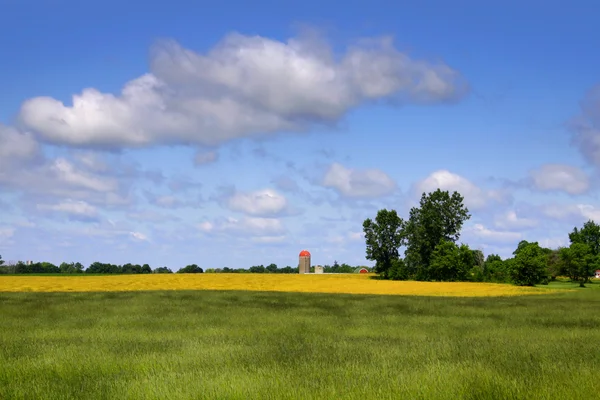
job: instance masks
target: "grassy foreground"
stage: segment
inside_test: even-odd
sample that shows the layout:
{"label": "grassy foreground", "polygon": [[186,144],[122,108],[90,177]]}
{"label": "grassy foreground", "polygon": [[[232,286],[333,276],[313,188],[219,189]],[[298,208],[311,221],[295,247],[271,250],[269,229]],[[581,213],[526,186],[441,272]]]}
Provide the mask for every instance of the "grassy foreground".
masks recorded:
{"label": "grassy foreground", "polygon": [[591,288],[542,296],[464,298],[209,291],[113,292],[81,293],[0,293],[0,399],[128,399],[420,399],[596,399],[600,392],[600,350],[600,290]]}
{"label": "grassy foreground", "polygon": [[0,292],[74,292],[107,291],[186,290],[239,290],[316,293],[381,294],[429,296],[466,296],[470,297],[489,296],[508,296],[532,294],[547,294],[553,289],[522,287],[505,284],[459,282],[426,282],[377,280],[366,274],[310,274],[306,275],[294,274],[152,274],[150,275],[102,275],[98,276],[74,275],[67,276],[55,275],[38,276],[24,275],[0,276]]}

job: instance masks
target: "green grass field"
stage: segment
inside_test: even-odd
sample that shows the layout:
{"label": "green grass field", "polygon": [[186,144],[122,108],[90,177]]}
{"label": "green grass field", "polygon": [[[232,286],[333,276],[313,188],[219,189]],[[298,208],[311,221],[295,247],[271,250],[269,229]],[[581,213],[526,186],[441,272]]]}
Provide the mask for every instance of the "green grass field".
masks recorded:
{"label": "green grass field", "polygon": [[[550,295],[496,298],[460,298],[195,291],[96,293],[0,293],[0,399],[317,399],[460,399],[598,399],[600,395],[600,284],[590,288]],[[574,287],[574,285],[557,283],[549,287]]]}

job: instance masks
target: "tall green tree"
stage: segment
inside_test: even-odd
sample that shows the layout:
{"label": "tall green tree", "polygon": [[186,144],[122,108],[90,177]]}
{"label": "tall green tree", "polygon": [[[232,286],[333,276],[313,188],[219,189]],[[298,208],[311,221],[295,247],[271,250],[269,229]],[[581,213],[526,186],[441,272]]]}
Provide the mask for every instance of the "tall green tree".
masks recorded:
{"label": "tall green tree", "polygon": [[460,232],[465,221],[470,218],[469,210],[464,204],[464,197],[456,191],[451,194],[447,191],[437,190],[428,194],[423,193],[421,198],[419,207],[413,207],[410,211],[409,219],[405,229],[405,236],[407,247],[405,254],[407,263],[417,279],[429,279],[426,272],[431,261],[432,254],[437,245],[443,241],[455,243],[460,237]]}
{"label": "tall green tree", "polygon": [[4,264],[4,259],[3,261],[1,254],[0,256],[0,266]]}
{"label": "tall green tree", "polygon": [[586,243],[576,243],[571,244],[569,247],[562,248],[560,251],[560,257],[563,263],[566,272],[568,273],[572,280],[579,282],[580,287],[585,287],[585,283],[589,281],[590,276],[592,276],[596,268],[598,268],[600,264],[600,256],[594,255],[592,250]]}
{"label": "tall green tree", "polygon": [[533,286],[540,283],[547,278],[546,263],[546,256],[543,250],[537,242],[533,242],[521,241],[514,253],[515,256],[510,265],[511,278],[515,284],[523,286]]}
{"label": "tall green tree", "polygon": [[363,223],[363,230],[365,235],[366,247],[366,258],[376,262],[375,267],[375,272],[381,274],[388,279],[388,273],[394,262],[399,259],[399,249],[403,242],[404,220],[399,216],[395,210],[380,209],[377,214],[374,221],[368,218]]}
{"label": "tall green tree", "polygon": [[588,220],[579,231],[575,226],[573,231],[569,234],[569,238],[571,243],[582,243],[588,245],[593,255],[600,255],[600,225],[596,224],[593,220]]}

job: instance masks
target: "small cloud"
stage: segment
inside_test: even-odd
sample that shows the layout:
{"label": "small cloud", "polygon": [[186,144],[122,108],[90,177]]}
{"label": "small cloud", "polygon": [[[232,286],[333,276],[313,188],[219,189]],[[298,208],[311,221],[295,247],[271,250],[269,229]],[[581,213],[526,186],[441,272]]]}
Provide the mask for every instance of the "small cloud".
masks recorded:
{"label": "small cloud", "polygon": [[246,217],[240,219],[229,217],[217,219],[213,221],[204,221],[197,225],[198,229],[206,233],[220,233],[233,234],[239,236],[270,237],[273,236],[281,236],[286,230],[280,219],[274,218]]}
{"label": "small cloud", "polygon": [[510,210],[503,214],[496,216],[495,221],[495,226],[499,228],[508,229],[524,229],[537,227],[539,223],[537,220],[519,217],[514,210]]}
{"label": "small cloud", "polygon": [[469,234],[479,239],[495,242],[503,243],[510,242],[514,242],[520,240],[523,236],[517,232],[503,231],[499,231],[488,229],[484,225],[480,224],[476,224],[471,227],[465,228],[465,231]]}
{"label": "small cloud", "polygon": [[333,163],[326,173],[322,181],[322,186],[334,189],[343,196],[351,198],[373,198],[382,197],[393,193],[397,188],[395,181],[390,178],[386,173],[378,169],[368,169],[360,170],[347,168],[338,163]]}
{"label": "small cloud", "polygon": [[559,220],[574,218],[578,220],[589,220],[600,221],[600,209],[592,205],[586,204],[552,204],[541,207],[542,214],[548,217]]}
{"label": "small cloud", "polygon": [[273,189],[263,189],[251,192],[236,192],[227,199],[226,204],[228,208],[234,211],[238,211],[253,216],[272,216],[280,214],[286,210],[288,206],[287,198]]}
{"label": "small cloud", "polygon": [[446,170],[439,170],[432,173],[426,178],[414,185],[414,193],[415,197],[420,197],[424,193],[429,193],[439,189],[452,192],[457,191],[463,196],[465,205],[470,209],[480,209],[485,207],[491,202],[506,202],[508,196],[504,192],[497,190],[486,190],[479,187],[467,179],[459,175]]}
{"label": "small cloud", "polygon": [[142,233],[138,232],[130,232],[130,236],[135,240],[140,241],[148,241],[148,240],[147,236]]}
{"label": "small cloud", "polygon": [[562,164],[546,164],[537,169],[530,172],[530,177],[534,188],[541,191],[551,191],[556,190],[565,192],[574,195],[583,194],[589,190],[590,184],[588,176],[580,169],[576,167]]}
{"label": "small cloud", "polygon": [[75,217],[85,219],[93,219],[95,220],[98,216],[98,212],[97,208],[91,205],[84,201],[77,201],[68,199],[59,203],[51,205],[45,204],[39,204],[35,207],[39,210],[62,213],[67,214],[72,217]]}

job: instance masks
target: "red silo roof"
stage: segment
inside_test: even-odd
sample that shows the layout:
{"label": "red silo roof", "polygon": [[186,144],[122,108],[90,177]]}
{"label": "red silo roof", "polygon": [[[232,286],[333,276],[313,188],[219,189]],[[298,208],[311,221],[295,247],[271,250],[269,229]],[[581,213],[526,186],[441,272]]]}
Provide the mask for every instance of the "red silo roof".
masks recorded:
{"label": "red silo roof", "polygon": [[301,257],[309,257],[311,256],[310,252],[306,250],[302,250],[299,255]]}

